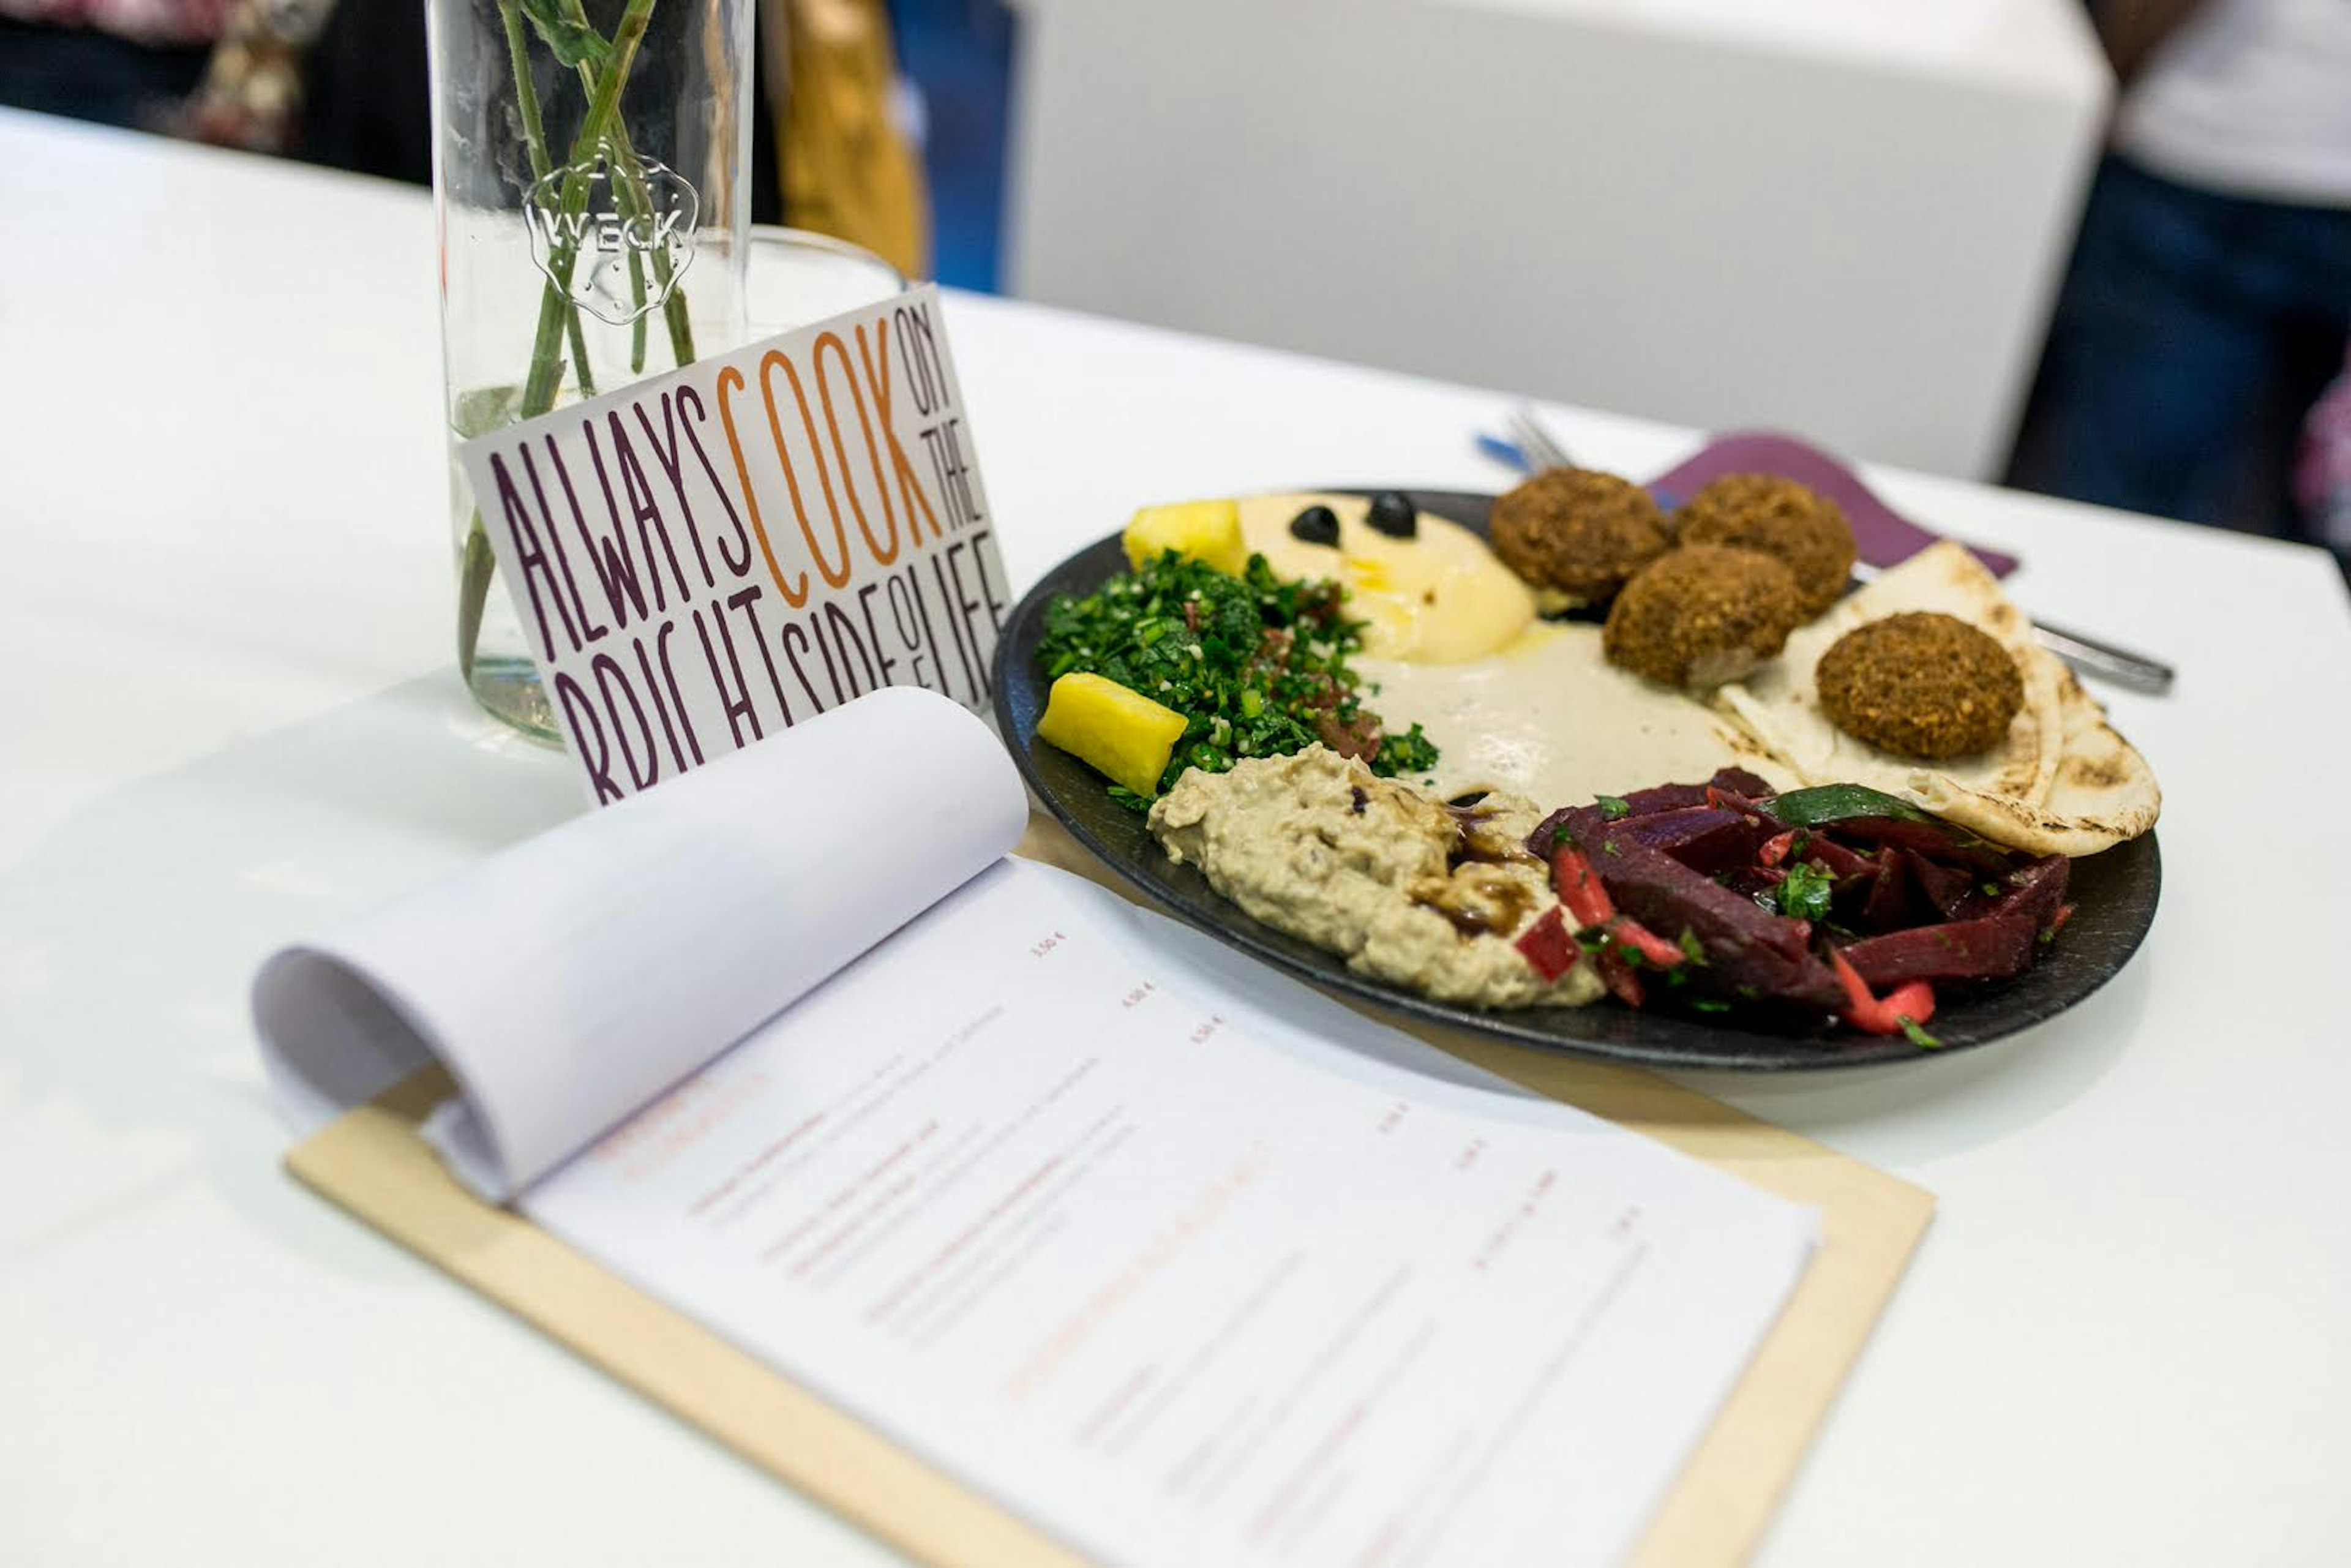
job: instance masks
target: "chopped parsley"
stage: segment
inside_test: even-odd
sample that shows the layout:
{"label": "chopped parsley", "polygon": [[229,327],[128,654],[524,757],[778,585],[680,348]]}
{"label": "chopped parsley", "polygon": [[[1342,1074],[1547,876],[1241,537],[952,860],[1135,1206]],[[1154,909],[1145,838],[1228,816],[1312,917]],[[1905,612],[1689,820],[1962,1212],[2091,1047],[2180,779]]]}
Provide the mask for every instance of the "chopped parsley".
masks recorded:
{"label": "chopped parsley", "polygon": [[1699,967],[1707,967],[1708,960],[1702,942],[1689,927],[1685,926],[1679,935],[1678,945],[1691,964]]}
{"label": "chopped parsley", "polygon": [[1830,911],[1834,879],[1825,872],[1807,862],[1792,866],[1775,890],[1775,901],[1781,913],[1794,918],[1817,921],[1824,918]]}
{"label": "chopped parsley", "polygon": [[[1243,576],[1235,577],[1168,550],[1136,571],[1117,573],[1092,595],[1059,595],[1048,605],[1037,657],[1048,681],[1072,672],[1094,673],[1186,716],[1187,725],[1158,784],[1164,792],[1189,768],[1221,773],[1244,758],[1290,755],[1318,742],[1349,742],[1380,776],[1424,774],[1435,766],[1438,752],[1418,726],[1390,735],[1361,701],[1361,680],[1347,662],[1362,646],[1363,624],[1343,614],[1344,591],[1332,580],[1282,581],[1260,556],[1251,556]],[[1138,810],[1150,801],[1114,786],[1112,798]]]}
{"label": "chopped parsley", "polygon": [[1630,814],[1631,809],[1629,801],[1624,798],[1600,794],[1595,800],[1605,819],[1611,821],[1620,820]]}

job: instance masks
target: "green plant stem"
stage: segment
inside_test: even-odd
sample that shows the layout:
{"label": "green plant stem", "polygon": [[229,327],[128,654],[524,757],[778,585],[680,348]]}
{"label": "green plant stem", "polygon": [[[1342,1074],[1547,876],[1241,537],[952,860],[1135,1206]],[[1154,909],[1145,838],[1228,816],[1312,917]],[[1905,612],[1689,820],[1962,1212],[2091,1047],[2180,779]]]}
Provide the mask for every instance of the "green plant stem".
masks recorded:
{"label": "green plant stem", "polygon": [[460,577],[457,634],[461,677],[470,684],[476,659],[480,632],[488,590],[495,573],[496,560],[477,507],[474,514],[463,554]]}
{"label": "green plant stem", "polygon": [[[477,506],[471,517],[461,561],[457,625],[458,657],[462,677],[470,683],[477,654],[481,622],[496,564]],[[514,0],[497,0],[534,181],[543,181],[552,172],[543,117],[529,65],[528,37],[523,18]],[[577,308],[565,298],[563,318],[575,368],[583,390],[593,392],[593,381]],[[570,246],[559,233],[549,235],[551,265],[568,261]]]}
{"label": "green plant stem", "polygon": [[[685,302],[673,286],[674,272],[665,250],[655,248],[651,256],[654,277],[664,292],[664,315],[670,335],[674,364],[681,368],[696,359]],[[623,210],[632,217],[650,217],[651,203],[642,167],[624,123],[614,125],[611,143],[622,177],[614,186]],[[643,371],[645,350],[645,321],[642,313],[632,321],[632,371]],[[642,308],[645,298],[642,261],[633,252],[630,258],[634,301]],[[564,0],[567,18],[583,26],[591,26],[580,0]],[[593,93],[592,69],[584,64],[579,68],[582,86]]]}
{"label": "green plant stem", "polygon": [[[601,73],[584,64],[578,68],[590,105],[572,146],[559,209],[563,221],[553,236],[549,263],[553,276],[545,288],[517,420],[531,419],[550,410],[560,381],[559,340],[568,333],[582,389],[593,391],[577,307],[569,295],[577,249],[560,238],[587,206],[587,183],[575,170],[601,142],[622,177],[613,183],[622,204],[633,216],[651,213],[641,165],[623,125],[617,122],[617,105],[650,21],[654,0],[631,0],[611,38],[611,54]],[[470,684],[488,591],[496,565],[476,506],[463,551],[457,632],[461,672]],[[552,172],[544,125],[528,64],[527,37],[514,0],[497,0],[507,33],[535,177],[543,180]],[[676,361],[681,368],[695,358],[686,302],[664,252],[653,253],[654,276],[666,291],[664,312]],[[642,311],[635,319],[632,350],[632,370],[643,371],[645,329]],[[643,266],[632,256],[632,284],[641,307],[645,298]],[[575,19],[586,23],[580,0],[569,0]]]}
{"label": "green plant stem", "polygon": [[[565,231],[586,210],[588,183],[577,167],[609,138],[619,99],[649,23],[654,0],[630,0],[612,36],[612,55],[596,78],[588,109],[569,157],[559,211]],[[557,258],[555,286],[544,291],[520,416],[528,420],[551,409],[558,384],[558,345],[564,309],[569,306],[570,276],[575,255]]]}
{"label": "green plant stem", "polygon": [[[527,148],[535,181],[544,181],[552,171],[542,113],[530,68],[527,26],[515,0],[498,0]],[[567,310],[566,328],[575,367],[582,390],[592,394],[595,388],[577,307]],[[557,252],[569,252],[569,242],[559,234],[549,236],[552,261]]]}
{"label": "green plant stem", "polygon": [[[649,254],[654,279],[664,292],[663,310],[675,365],[682,368],[696,359],[684,288],[674,286],[674,270],[666,250],[657,247]],[[622,192],[622,205],[633,216],[651,217],[651,203],[642,167],[628,139],[624,126],[615,126],[614,152],[625,178],[617,189]],[[643,351],[642,334],[643,317],[639,316],[640,338],[636,346],[637,368],[641,370]],[[644,297],[641,286],[636,297],[641,304]]]}
{"label": "green plant stem", "polygon": [[[668,327],[677,364],[682,367],[694,361],[696,356],[685,296],[682,286],[672,289],[663,307],[665,321]],[[656,264],[657,276],[666,267],[664,260]]]}

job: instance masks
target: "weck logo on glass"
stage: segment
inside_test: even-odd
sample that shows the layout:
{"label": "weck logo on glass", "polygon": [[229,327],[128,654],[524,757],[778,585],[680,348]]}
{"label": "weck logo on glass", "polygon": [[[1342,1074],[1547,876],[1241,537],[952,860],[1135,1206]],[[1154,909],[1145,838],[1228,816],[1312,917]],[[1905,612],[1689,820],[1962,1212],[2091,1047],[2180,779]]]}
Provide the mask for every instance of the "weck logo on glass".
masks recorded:
{"label": "weck logo on glass", "polygon": [[698,195],[687,181],[658,161],[621,154],[607,141],[590,158],[538,179],[526,193],[523,209],[535,262],[550,281],[580,308],[613,326],[625,326],[664,304],[693,257]]}

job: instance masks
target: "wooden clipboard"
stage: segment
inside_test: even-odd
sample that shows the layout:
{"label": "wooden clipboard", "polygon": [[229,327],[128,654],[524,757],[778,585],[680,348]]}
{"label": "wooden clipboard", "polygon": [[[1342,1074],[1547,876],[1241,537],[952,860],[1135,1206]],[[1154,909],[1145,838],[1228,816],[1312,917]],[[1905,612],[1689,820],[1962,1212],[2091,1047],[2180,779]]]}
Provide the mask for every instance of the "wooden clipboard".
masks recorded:
{"label": "wooden clipboard", "polygon": [[[418,1133],[424,1115],[455,1090],[436,1068],[418,1074],[297,1145],[286,1162],[298,1179],[745,1458],[918,1561],[946,1568],[1076,1568],[1088,1560],[675,1311],[642,1292],[515,1213],[482,1202],[455,1182]],[[1471,1063],[1666,1143],[1764,1189],[1821,1209],[1823,1241],[1785,1311],[1651,1525],[1633,1562],[1636,1568],[1730,1568],[1748,1558],[1912,1254],[1934,1208],[1931,1194],[1647,1072],[1574,1060],[1385,1018]],[[1052,823],[1033,824],[1019,852],[1103,880],[1081,850]]]}

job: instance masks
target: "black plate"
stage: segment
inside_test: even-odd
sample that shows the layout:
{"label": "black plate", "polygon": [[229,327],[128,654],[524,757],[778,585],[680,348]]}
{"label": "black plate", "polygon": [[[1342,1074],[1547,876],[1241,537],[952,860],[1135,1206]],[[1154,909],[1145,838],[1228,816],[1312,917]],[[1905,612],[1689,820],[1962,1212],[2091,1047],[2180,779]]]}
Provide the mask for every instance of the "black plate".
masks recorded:
{"label": "black plate", "polygon": [[[1606,999],[1583,1009],[1479,1009],[1440,1003],[1355,973],[1319,948],[1256,922],[1212,890],[1196,868],[1170,863],[1137,814],[1113,802],[1101,778],[1072,757],[1033,737],[1048,689],[1034,659],[1046,604],[1057,592],[1090,593],[1126,564],[1118,537],[1082,549],[1051,571],[1015,607],[1000,635],[995,664],[995,706],[1004,735],[1027,781],[1077,839],[1172,915],[1238,949],[1307,980],[1419,1017],[1510,1040],[1587,1056],[1670,1067],[1783,1071],[1818,1070],[1946,1054],[2014,1033],[2073,1007],[2122,969],[2151,925],[2160,886],[2160,857],[2153,832],[2074,864],[2069,888],[2077,913],[2037,966],[2022,977],[1977,988],[1944,987],[1931,1027],[1940,1049],[1824,1030],[1810,1035],[1774,1032],[1719,1017],[1628,1009]],[[1419,507],[1485,533],[1490,496],[1407,491]],[[1628,789],[1664,781],[1625,779]]]}

